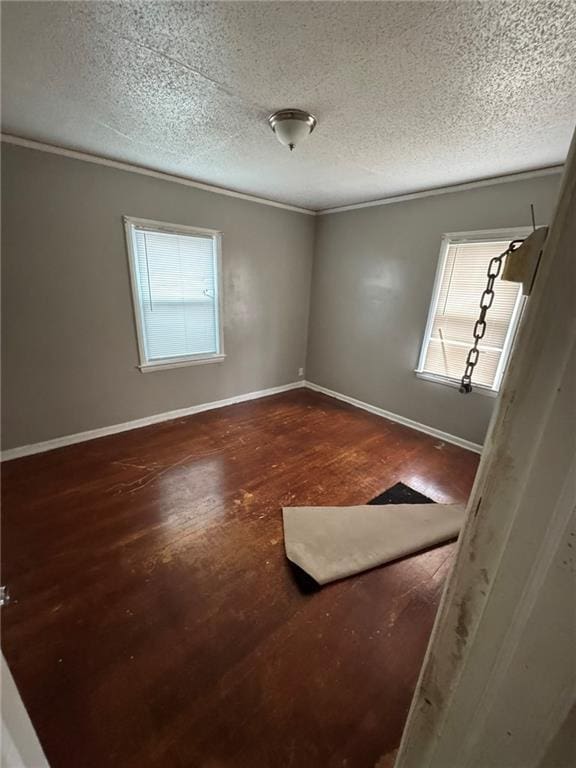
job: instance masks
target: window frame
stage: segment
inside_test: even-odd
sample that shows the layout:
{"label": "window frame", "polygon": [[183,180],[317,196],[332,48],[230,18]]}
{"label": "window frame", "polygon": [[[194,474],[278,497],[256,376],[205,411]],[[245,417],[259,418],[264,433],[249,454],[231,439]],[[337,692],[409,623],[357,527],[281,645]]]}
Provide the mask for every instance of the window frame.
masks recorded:
{"label": "window frame", "polygon": [[[136,331],[139,361],[137,368],[143,373],[202,364],[222,362],[225,358],[224,348],[222,291],[222,231],[127,216],[122,216],[126,240],[134,319]],[[216,353],[191,355],[148,360],[145,345],[145,333],[139,295],[135,244],[134,239],[137,228],[170,234],[197,235],[208,236],[213,238],[216,270],[215,291],[215,305],[218,349]]]}
{"label": "window frame", "polygon": [[[426,371],[424,365],[433,326],[442,279],[450,245],[468,243],[478,243],[502,240],[511,240],[527,237],[533,230],[529,227],[516,227],[499,229],[444,233],[441,238],[441,242],[434,283],[429,305],[428,315],[415,373],[418,378],[456,388],[460,387],[460,379],[440,375]],[[498,395],[513,343],[525,303],[526,298],[520,289],[514,308],[502,350],[492,387],[473,383],[473,391],[486,395],[494,397]],[[474,344],[471,337],[470,347]]]}

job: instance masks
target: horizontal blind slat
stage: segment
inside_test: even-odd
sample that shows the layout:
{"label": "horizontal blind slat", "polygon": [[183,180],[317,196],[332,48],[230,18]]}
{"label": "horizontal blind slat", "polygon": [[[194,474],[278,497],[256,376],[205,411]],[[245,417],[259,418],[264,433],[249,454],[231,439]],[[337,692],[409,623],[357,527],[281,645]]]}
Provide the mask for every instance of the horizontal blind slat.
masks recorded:
{"label": "horizontal blind slat", "polygon": [[[429,342],[424,368],[428,372],[443,377],[460,380],[464,371],[468,349],[464,346],[449,345],[433,339]],[[493,383],[494,373],[499,363],[501,351],[481,350],[477,366],[474,371],[474,383],[491,387]]]}
{"label": "horizontal blind slat", "polygon": [[135,229],[134,234],[134,244],[139,298],[146,356],[149,361],[203,354],[213,354],[218,352],[217,306],[217,282],[214,238],[209,236],[187,235],[141,229]]}
{"label": "horizontal blind slat", "polygon": [[[509,240],[467,243],[451,243],[446,253],[423,370],[437,375],[459,379],[463,375],[468,349],[473,345],[473,330],[480,313],[480,302],[487,283],[487,269],[492,258],[503,253],[509,245]],[[494,382],[521,286],[515,283],[504,282],[498,276],[494,285],[494,299],[486,318],[486,331],[480,345],[480,357],[474,372],[473,382],[492,387]]]}

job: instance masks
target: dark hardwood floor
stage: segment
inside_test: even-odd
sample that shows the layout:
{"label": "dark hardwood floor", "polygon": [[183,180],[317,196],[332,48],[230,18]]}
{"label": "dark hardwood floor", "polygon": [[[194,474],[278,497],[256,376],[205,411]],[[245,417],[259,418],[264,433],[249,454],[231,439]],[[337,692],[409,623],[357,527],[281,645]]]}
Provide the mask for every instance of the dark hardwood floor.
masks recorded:
{"label": "dark hardwood floor", "polygon": [[9,462],[3,466],[3,578],[13,598],[3,613],[3,650],[53,768],[370,768],[397,747],[447,572],[455,545],[444,546],[309,593],[300,590],[284,557],[281,505],[363,504],[400,480],[441,503],[467,499],[479,459],[476,455],[307,390],[295,391]]}

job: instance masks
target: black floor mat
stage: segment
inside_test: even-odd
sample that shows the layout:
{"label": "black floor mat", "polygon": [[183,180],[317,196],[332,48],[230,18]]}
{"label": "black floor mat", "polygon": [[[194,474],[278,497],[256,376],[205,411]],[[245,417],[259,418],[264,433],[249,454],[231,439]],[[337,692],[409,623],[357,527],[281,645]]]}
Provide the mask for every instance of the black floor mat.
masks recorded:
{"label": "black floor mat", "polygon": [[418,492],[401,482],[399,482],[367,503],[373,505],[400,504],[414,504],[435,503],[433,500]]}

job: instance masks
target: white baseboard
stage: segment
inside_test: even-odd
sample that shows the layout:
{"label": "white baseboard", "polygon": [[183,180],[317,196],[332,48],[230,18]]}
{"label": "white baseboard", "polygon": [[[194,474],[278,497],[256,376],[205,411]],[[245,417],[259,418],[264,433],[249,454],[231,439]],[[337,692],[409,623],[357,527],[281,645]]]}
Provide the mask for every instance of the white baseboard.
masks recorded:
{"label": "white baseboard", "polygon": [[147,426],[195,414],[276,394],[303,387],[305,381],[299,381],[288,384],[248,393],[216,401],[162,413],[122,423],[64,436],[42,442],[16,447],[2,452],[0,460],[5,461],[35,454],[74,444]]}
{"label": "white baseboard", "polygon": [[478,453],[482,452],[482,446],[428,426],[318,385],[308,381],[297,381],[289,384],[248,393],[216,401],[162,413],[118,424],[64,436],[38,443],[21,446],[3,451],[0,456],[0,461],[6,461],[52,450],[58,448],[115,434],[207,411],[304,387],[317,391],[367,411],[430,435],[444,441]]}
{"label": "white baseboard", "polygon": [[477,453],[481,453],[483,446],[423,424],[397,414],[387,411],[383,409],[321,386],[309,381],[305,381],[305,386],[310,389],[327,395],[374,414],[435,437],[442,441],[450,443]]}

